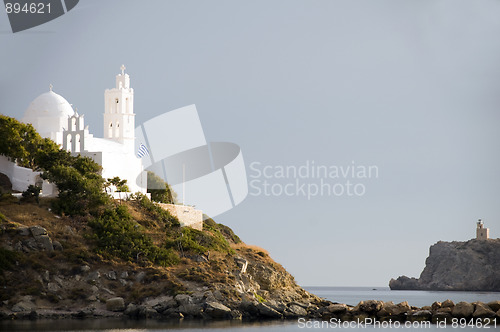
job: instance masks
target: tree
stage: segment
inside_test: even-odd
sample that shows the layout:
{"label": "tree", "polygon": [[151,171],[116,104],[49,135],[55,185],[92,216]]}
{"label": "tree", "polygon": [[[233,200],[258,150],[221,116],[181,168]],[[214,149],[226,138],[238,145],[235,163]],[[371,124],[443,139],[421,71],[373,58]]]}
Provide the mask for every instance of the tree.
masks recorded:
{"label": "tree", "polygon": [[108,178],[106,184],[105,183],[106,188],[112,185],[116,188],[116,190],[119,194],[120,202],[121,204],[121,192],[127,192],[130,190],[129,189],[126,183],[127,183],[127,180],[122,180],[118,177],[114,177],[112,178]]}
{"label": "tree", "polygon": [[103,192],[104,182],[100,174],[102,168],[90,158],[79,156],[74,157],[68,152],[59,148],[58,144],[47,138],[42,138],[30,124],[24,124],[11,117],[0,115],[0,154],[5,156],[20,166],[31,168],[34,171],[42,171],[41,177],[48,180],[56,185],[59,191],[58,200],[53,202],[53,207],[56,212],[72,215],[89,213],[96,214],[109,200],[108,196]]}

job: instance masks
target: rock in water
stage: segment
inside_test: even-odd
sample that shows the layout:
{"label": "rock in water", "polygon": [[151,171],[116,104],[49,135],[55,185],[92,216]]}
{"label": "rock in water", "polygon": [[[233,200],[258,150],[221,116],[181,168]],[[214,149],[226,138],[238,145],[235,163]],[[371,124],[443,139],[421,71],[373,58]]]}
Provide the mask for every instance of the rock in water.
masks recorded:
{"label": "rock in water", "polygon": [[205,313],[207,313],[210,317],[215,318],[223,318],[228,317],[231,313],[231,309],[222,304],[221,304],[217,302],[207,302],[206,305]]}
{"label": "rock in water", "polygon": [[389,284],[390,288],[396,290],[406,289],[415,290],[436,290],[459,291],[500,291],[500,239],[477,240],[476,239],[465,242],[439,242],[430,247],[430,252],[426,261],[426,265],[419,279],[411,278],[403,276],[391,280]]}
{"label": "rock in water", "polygon": [[474,305],[470,303],[464,302],[460,302],[455,305],[455,306],[452,311],[452,315],[455,317],[462,318],[470,318],[472,315],[474,311]]}

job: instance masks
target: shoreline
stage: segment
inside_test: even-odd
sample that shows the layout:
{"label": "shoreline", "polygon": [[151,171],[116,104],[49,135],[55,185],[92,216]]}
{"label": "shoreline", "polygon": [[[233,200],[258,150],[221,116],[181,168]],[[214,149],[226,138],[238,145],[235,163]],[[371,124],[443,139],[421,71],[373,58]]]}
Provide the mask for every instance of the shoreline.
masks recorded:
{"label": "shoreline", "polygon": [[409,305],[406,301],[397,304],[374,300],[361,301],[355,306],[323,300],[319,304],[294,302],[288,303],[283,307],[283,303],[272,303],[244,301],[234,308],[229,308],[219,302],[204,302],[197,305],[193,303],[191,307],[179,303],[192,301],[189,295],[183,295],[174,297],[176,305],[171,299],[151,305],[138,305],[131,303],[124,309],[110,310],[108,301],[108,309],[98,308],[82,308],[67,310],[43,308],[37,308],[30,310],[13,311],[0,308],[0,321],[27,321],[62,320],[66,321],[114,319],[122,321],[155,321],[168,323],[185,322],[239,322],[243,323],[281,321],[296,321],[300,319],[314,321],[352,321],[366,323],[377,321],[384,322],[424,322],[452,324],[454,322],[479,322],[491,324],[500,324],[500,301],[492,301],[488,303],[478,302],[460,302],[455,304],[450,299],[443,302],[435,302],[429,306],[417,307]]}

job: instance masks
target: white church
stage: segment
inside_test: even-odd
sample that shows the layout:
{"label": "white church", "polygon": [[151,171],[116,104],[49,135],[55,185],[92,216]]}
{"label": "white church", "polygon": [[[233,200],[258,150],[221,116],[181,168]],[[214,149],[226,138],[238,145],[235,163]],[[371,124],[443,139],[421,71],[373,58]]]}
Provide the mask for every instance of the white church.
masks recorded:
{"label": "white church", "polygon": [[[67,100],[53,91],[50,85],[50,91],[42,94],[32,101],[25,113],[21,121],[32,125],[42,137],[50,138],[73,155],[80,155],[89,157],[102,166],[102,177],[106,179],[116,177],[127,180],[127,185],[130,191],[146,193],[147,183],[147,175],[135,147],[135,116],[133,106],[134,91],[130,86],[130,76],[124,72],[126,68],[122,65],[120,74],[116,75],[116,87],[105,90],[104,129],[104,138],[98,138],[89,133],[89,128],[84,123],[84,115],[75,111]],[[23,191],[31,184],[40,183],[39,173],[14,165],[3,157],[0,161],[0,170],[10,178],[14,190]],[[42,188],[42,194],[50,196],[56,194],[55,190],[45,181]]]}

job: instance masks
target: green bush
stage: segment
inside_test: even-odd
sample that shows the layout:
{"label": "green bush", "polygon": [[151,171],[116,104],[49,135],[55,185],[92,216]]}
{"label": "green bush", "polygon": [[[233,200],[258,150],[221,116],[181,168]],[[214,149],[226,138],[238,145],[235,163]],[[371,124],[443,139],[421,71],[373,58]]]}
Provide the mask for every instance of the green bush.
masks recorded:
{"label": "green bush", "polygon": [[204,228],[207,229],[217,232],[221,234],[230,242],[237,244],[242,242],[240,238],[235,234],[231,228],[225,225],[221,224],[217,224],[213,219],[209,218],[207,218],[204,222]]}
{"label": "green bush", "polygon": [[41,190],[41,188],[30,184],[26,190],[22,192],[22,197],[26,200],[34,199],[37,203],[38,205],[39,203],[39,197]]}
{"label": "green bush", "polygon": [[180,225],[179,221],[178,221],[177,217],[173,216],[166,210],[160,207],[153,202],[146,196],[142,194],[138,193],[136,197],[140,204],[140,206],[147,210],[151,215],[154,218],[164,223],[166,227],[179,227]]}
{"label": "green bush", "polygon": [[220,232],[213,230],[209,233],[205,231],[200,231],[189,227],[185,227],[172,234],[167,234],[168,239],[166,242],[166,248],[174,248],[183,252],[190,252],[196,254],[203,254],[210,250],[228,253],[232,253],[234,252],[231,248],[228,242]]}
{"label": "green bush", "polygon": [[110,256],[118,257],[128,261],[133,262],[145,258],[154,263],[164,266],[170,266],[178,263],[179,259],[177,255],[174,251],[167,248],[160,248],[154,245],[150,237],[144,233],[141,226],[133,220],[125,205],[120,205],[112,209],[108,209],[100,216],[88,222],[94,231],[93,238],[96,243],[98,253]]}

